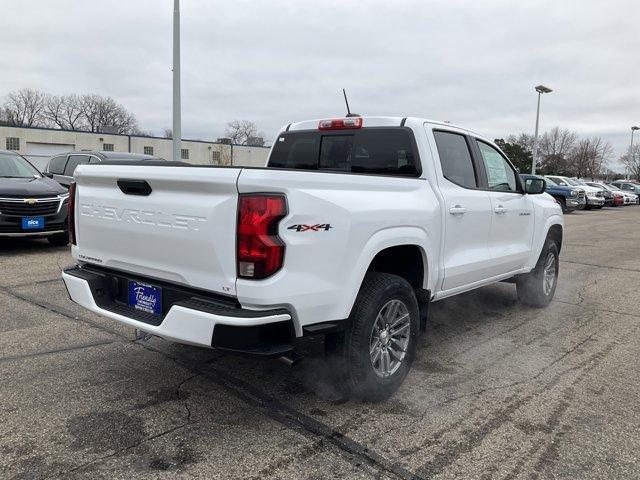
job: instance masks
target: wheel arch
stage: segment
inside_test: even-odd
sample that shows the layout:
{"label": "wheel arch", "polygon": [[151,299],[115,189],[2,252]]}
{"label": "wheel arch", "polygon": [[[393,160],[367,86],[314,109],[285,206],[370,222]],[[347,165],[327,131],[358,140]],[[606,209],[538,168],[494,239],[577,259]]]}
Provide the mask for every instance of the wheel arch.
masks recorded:
{"label": "wheel arch", "polygon": [[546,239],[551,239],[557,244],[559,253],[561,250],[563,238],[563,226],[557,223],[550,226],[547,232]]}
{"label": "wheel arch", "polygon": [[[399,275],[407,280],[416,290],[432,290],[432,285],[436,279],[433,244],[426,231],[416,227],[398,227],[379,231],[370,238],[363,249],[353,273],[348,287],[350,293],[344,309],[346,319],[349,315],[368,271],[377,271]],[[421,265],[414,267],[411,262],[420,259]],[[397,265],[393,264],[395,259],[400,259]],[[407,267],[403,272],[402,267]]]}
{"label": "wheel arch", "polygon": [[400,245],[392,246],[379,251],[370,262],[367,272],[376,272],[393,274],[403,278],[415,289],[423,288],[425,281],[425,274],[428,270],[428,262],[424,250],[415,244],[404,244]]}
{"label": "wheel arch", "polygon": [[542,251],[542,250],[547,239],[552,238],[558,245],[558,249],[560,253],[563,239],[564,227],[564,220],[562,215],[551,215],[546,220],[543,228],[536,231],[541,232],[535,235],[531,255],[525,267],[530,270],[534,268]]}

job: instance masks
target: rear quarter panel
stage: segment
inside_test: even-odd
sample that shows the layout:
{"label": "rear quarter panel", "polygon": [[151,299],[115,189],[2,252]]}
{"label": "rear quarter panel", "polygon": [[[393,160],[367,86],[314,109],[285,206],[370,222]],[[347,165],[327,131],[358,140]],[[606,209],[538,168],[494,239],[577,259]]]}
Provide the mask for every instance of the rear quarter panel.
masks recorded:
{"label": "rear quarter panel", "polygon": [[420,247],[425,258],[433,258],[434,244],[439,238],[439,213],[437,199],[425,179],[270,169],[243,169],[238,180],[238,193],[279,192],[286,194],[289,214],[280,222],[279,234],[286,244],[284,267],[269,279],[258,281],[237,279],[236,290],[240,304],[249,308],[283,306],[292,311],[299,329],[302,325],[347,318],[370,262],[378,252],[390,246],[414,243]]}

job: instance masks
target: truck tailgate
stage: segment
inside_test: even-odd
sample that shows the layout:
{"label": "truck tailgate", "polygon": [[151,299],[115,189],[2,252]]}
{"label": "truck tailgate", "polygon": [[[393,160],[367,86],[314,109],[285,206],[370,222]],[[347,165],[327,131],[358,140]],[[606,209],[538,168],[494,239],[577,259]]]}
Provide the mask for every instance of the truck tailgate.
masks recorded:
{"label": "truck tailgate", "polygon": [[[72,248],[74,256],[81,261],[229,295],[235,295],[236,266],[235,261],[237,198],[237,179],[241,168],[204,168],[163,166],[81,165],[75,172],[77,186],[76,215],[77,247]],[[147,181],[152,191],[147,195],[125,193],[118,184],[126,185],[132,181]]]}

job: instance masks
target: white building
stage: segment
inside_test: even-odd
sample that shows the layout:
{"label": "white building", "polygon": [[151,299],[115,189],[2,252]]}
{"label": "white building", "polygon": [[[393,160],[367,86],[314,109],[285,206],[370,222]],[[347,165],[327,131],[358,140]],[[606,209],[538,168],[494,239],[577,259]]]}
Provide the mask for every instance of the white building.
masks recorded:
{"label": "white building", "polygon": [[[149,154],[168,160],[172,159],[173,152],[172,139],[131,135],[72,131],[35,127],[22,127],[0,126],[0,149],[13,150],[28,158],[35,166],[42,169],[50,157],[56,154],[82,150],[109,151],[116,151]],[[181,141],[182,160],[194,164],[253,166],[265,166],[270,148],[263,147],[232,145],[212,141],[188,140]]]}

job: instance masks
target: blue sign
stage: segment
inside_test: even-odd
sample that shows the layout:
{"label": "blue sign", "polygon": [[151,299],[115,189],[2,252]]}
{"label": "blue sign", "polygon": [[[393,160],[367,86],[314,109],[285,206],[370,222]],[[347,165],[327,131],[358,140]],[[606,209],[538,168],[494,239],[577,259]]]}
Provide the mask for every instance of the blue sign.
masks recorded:
{"label": "blue sign", "polygon": [[39,229],[43,229],[45,225],[44,217],[22,217],[22,227],[24,230]]}
{"label": "blue sign", "polygon": [[158,287],[132,281],[129,284],[128,304],[136,309],[156,315],[162,315],[162,289]]}

